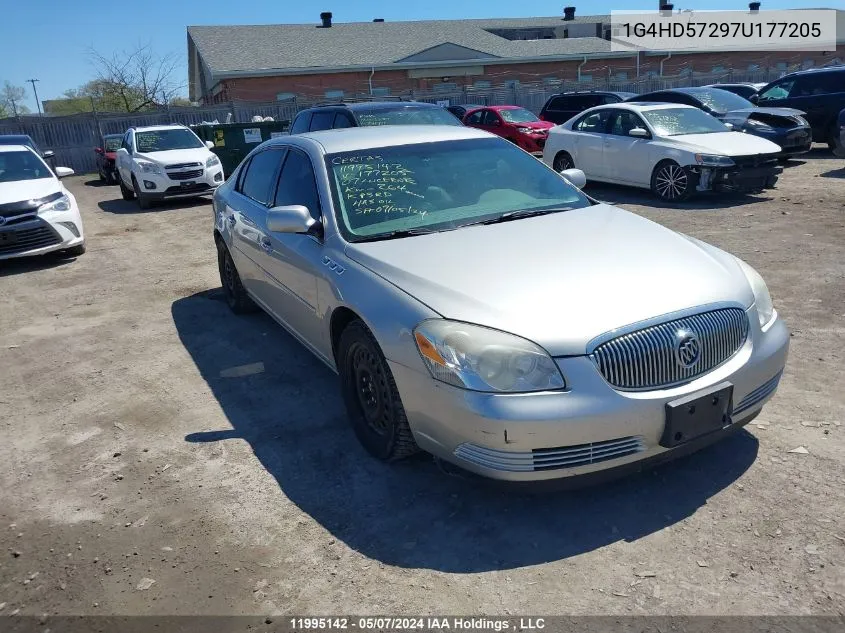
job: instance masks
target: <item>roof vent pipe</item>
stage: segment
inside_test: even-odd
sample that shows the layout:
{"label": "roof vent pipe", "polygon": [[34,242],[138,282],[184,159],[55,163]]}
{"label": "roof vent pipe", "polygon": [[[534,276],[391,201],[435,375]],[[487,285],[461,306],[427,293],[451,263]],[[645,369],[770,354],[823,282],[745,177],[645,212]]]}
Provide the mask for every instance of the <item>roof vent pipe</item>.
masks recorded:
{"label": "roof vent pipe", "polygon": [[750,12],[755,13],[759,12],[761,4],[761,2],[750,2],[748,6],[749,6],[749,8]]}
{"label": "roof vent pipe", "polygon": [[660,5],[660,14],[667,17],[671,17],[674,8],[673,4],[664,3]]}
{"label": "roof vent pipe", "polygon": [[576,7],[572,6],[564,8],[564,21],[570,21],[574,20],[575,16]]}
{"label": "roof vent pipe", "polygon": [[322,28],[332,28],[332,12],[320,12],[320,18],[322,22]]}
{"label": "roof vent pipe", "polygon": [[382,18],[376,18],[372,20],[374,21],[372,22],[377,23],[382,23],[386,21]]}

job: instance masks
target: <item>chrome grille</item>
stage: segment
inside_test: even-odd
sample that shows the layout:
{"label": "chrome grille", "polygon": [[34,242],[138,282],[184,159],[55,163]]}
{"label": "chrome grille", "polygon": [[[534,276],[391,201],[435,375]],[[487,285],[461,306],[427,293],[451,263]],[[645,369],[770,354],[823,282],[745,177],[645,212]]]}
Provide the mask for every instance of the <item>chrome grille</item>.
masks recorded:
{"label": "chrome grille", "polygon": [[[690,381],[708,372],[722,364],[737,352],[745,342],[748,332],[748,322],[745,312],[738,308],[725,308],[677,319],[622,335],[601,344],[590,355],[605,379],[612,385],[620,389],[637,390],[671,386]],[[700,358],[694,366],[685,368],[676,360],[677,334],[680,330],[694,333],[698,338],[700,346]]]}
{"label": "chrome grille", "polygon": [[610,460],[645,451],[644,437],[638,436],[631,436],[617,439],[577,445],[518,452],[488,448],[469,443],[460,444],[453,453],[458,457],[489,469],[512,472],[533,472],[577,467]]}
{"label": "chrome grille", "polygon": [[203,169],[199,169],[195,170],[178,172],[167,172],[168,177],[172,180],[185,180],[197,178],[201,177],[203,173]]}
{"label": "chrome grille", "polygon": [[188,162],[190,163],[170,164],[165,166],[165,169],[169,170],[176,169],[181,169],[185,168],[198,167],[202,166],[202,163],[198,162]]}

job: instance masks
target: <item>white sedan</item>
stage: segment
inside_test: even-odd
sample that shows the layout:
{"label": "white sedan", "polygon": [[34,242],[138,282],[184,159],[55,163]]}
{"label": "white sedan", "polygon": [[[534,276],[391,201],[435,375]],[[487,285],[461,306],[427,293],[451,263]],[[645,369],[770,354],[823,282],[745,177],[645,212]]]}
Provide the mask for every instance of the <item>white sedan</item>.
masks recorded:
{"label": "white sedan", "polygon": [[773,187],[781,170],[777,165],[779,146],[765,139],[733,131],[717,119],[692,106],[656,103],[617,103],[590,109],[551,130],[544,149],[543,161],[557,171],[578,168],[591,180],[648,188],[661,199],[674,202],[686,199],[696,191],[734,191],[753,192]]}
{"label": "white sedan", "polygon": [[55,251],[62,251],[71,256],[78,256],[85,252],[85,240],[81,217],[75,198],[58,179],[73,174],[73,170],[65,167],[56,167],[55,174],[32,148],[21,145],[0,145],[0,260],[14,257],[39,255]]}

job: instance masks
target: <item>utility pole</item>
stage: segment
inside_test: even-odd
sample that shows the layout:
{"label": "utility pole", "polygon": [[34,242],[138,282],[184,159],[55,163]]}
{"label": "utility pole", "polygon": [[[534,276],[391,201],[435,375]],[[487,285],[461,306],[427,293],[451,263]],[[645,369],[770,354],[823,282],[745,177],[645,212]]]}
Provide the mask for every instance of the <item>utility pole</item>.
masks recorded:
{"label": "utility pole", "polygon": [[35,83],[41,81],[38,79],[27,79],[26,81],[32,84],[35,99],[39,115],[42,116],[40,102],[38,98],[38,94],[36,88]]}

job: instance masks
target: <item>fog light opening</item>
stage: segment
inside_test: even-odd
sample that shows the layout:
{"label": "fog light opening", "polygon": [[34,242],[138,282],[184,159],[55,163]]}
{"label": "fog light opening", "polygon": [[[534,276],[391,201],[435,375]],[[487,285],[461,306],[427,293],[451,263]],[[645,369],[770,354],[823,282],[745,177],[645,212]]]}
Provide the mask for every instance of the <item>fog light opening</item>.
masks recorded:
{"label": "fog light opening", "polygon": [[156,189],[156,185],[153,181],[143,180],[145,189]]}
{"label": "fog light opening", "polygon": [[66,221],[64,222],[59,222],[60,225],[68,229],[75,237],[79,237],[80,233],[78,228],[74,222]]}

